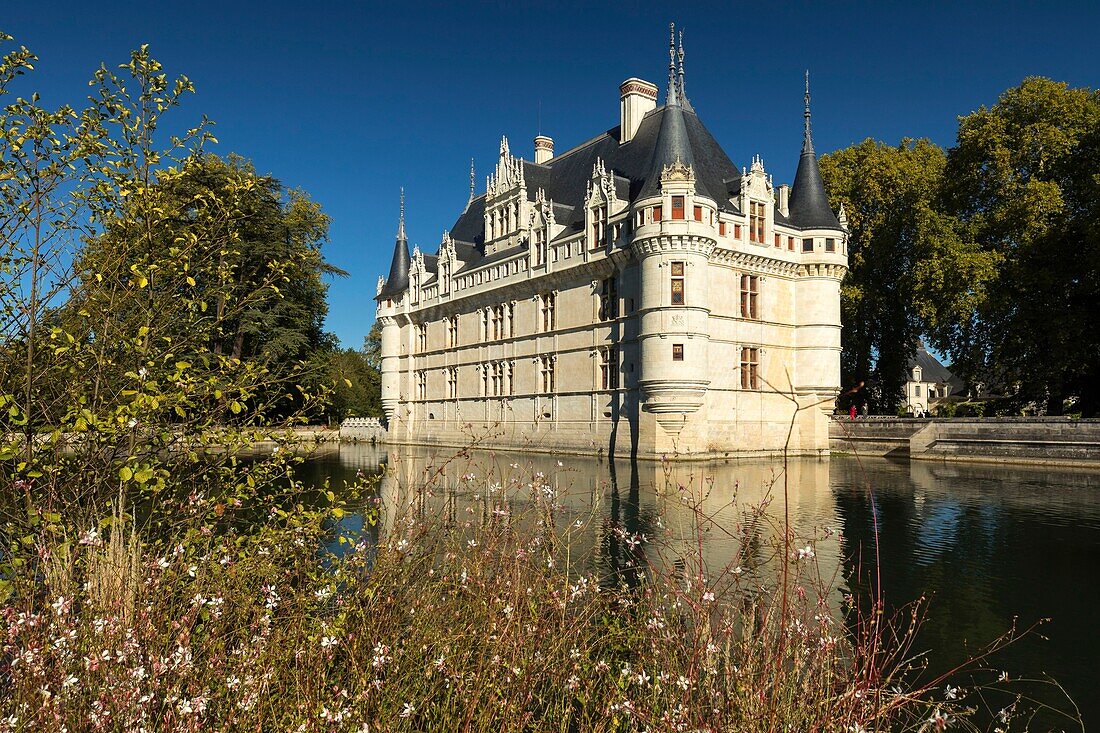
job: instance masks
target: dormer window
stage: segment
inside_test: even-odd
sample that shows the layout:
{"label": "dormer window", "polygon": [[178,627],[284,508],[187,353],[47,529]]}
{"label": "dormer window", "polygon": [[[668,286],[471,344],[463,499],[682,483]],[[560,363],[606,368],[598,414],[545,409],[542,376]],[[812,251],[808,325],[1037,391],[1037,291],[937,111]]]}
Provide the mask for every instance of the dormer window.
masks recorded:
{"label": "dormer window", "polygon": [[685,217],[684,206],[685,208],[684,196],[672,196],[672,220],[683,220]]}
{"label": "dormer window", "polygon": [[764,203],[754,202],[750,202],[750,241],[756,243],[763,244],[765,235],[766,209]]}

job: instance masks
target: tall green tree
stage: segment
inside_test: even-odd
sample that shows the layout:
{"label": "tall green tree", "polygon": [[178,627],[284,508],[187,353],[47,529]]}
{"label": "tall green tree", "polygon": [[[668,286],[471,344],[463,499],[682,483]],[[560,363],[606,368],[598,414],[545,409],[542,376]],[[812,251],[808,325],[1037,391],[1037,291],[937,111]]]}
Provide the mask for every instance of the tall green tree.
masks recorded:
{"label": "tall green tree", "polygon": [[870,139],[822,157],[821,170],[834,209],[844,205],[849,227],[849,273],[842,285],[842,378],[845,385],[867,384],[866,396],[874,410],[892,412],[901,405],[908,361],[913,355],[921,333],[956,330],[960,316],[972,311],[982,296],[983,283],[991,276],[993,258],[981,252],[969,241],[958,221],[937,208],[946,162],[942,149],[927,140],[904,140],[895,147]]}
{"label": "tall green tree", "polygon": [[328,357],[328,376],[333,387],[326,415],[335,422],[348,417],[382,417],[381,402],[381,386],[379,370],[371,366],[364,351],[351,349],[334,350]]}
{"label": "tall green tree", "polygon": [[1096,141],[1100,120],[1100,93],[1033,76],[1003,93],[992,108],[983,107],[960,119],[956,146],[949,151],[944,186],[947,210],[961,219],[983,251],[999,262],[980,305],[964,328],[944,334],[943,341],[958,361],[967,365],[972,375],[1017,392],[1021,400],[1044,403],[1047,414],[1061,414],[1067,398],[1076,398],[1080,409],[1090,416],[1098,412],[1096,383],[1100,378],[1100,334],[1096,325],[1098,247],[1096,231],[1096,197],[1100,164]]}

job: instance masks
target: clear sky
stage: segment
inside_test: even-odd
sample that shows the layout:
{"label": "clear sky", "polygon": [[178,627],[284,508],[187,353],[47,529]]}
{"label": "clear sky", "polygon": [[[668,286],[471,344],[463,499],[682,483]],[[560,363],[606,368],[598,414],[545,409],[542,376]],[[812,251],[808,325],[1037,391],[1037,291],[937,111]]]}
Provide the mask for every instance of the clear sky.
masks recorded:
{"label": "clear sky", "polygon": [[387,271],[396,228],[399,186],[406,186],[409,240],[431,253],[466,203],[470,157],[474,157],[480,194],[504,133],[514,154],[530,159],[539,124],[559,153],[618,124],[618,83],[635,75],[665,86],[667,71],[667,25],[672,20],[685,30],[687,92],[701,118],[739,166],[759,153],[778,184],[792,180],[800,145],[803,69],[811,69],[815,141],[819,154],[871,137],[893,143],[908,135],[951,145],[958,116],[995,101],[998,94],[1028,75],[1045,75],[1079,86],[1100,87],[1100,3],[797,3],[524,3],[298,2],[36,0],[4,3],[0,27],[42,57],[32,83],[50,104],[82,102],[89,78],[100,62],[122,63],[132,48],[146,42],[169,74],[186,73],[199,89],[176,118],[190,123],[204,113],[217,122],[215,153],[237,152],[254,161],[256,167],[310,193],[333,219],[326,257],[351,275],[331,283],[328,327],[348,346],[359,347],[373,320],[376,278]]}

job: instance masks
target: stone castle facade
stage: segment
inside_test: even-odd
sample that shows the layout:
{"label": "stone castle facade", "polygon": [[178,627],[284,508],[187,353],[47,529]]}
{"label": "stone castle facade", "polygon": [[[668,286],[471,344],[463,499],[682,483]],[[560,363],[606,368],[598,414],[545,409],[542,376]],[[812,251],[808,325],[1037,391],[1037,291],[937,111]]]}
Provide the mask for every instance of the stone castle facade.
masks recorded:
{"label": "stone castle facade", "polygon": [[828,205],[811,138],[808,82],[802,152],[793,186],[774,186],[759,157],[739,170],[704,126],[684,92],[683,49],[672,47],[666,104],[658,106],[658,87],[635,77],[620,85],[620,126],[557,156],[550,137],[535,137],[533,163],[514,157],[505,138],[483,195],[473,195],[434,255],[408,250],[403,209],[389,277],[379,280],[377,317],[382,331],[382,402],[391,443],[489,446],[640,457],[713,457],[779,452],[787,444],[795,454],[825,454],[828,450],[828,417],[840,385],[840,283],[847,270],[847,238],[843,210],[837,216]]}

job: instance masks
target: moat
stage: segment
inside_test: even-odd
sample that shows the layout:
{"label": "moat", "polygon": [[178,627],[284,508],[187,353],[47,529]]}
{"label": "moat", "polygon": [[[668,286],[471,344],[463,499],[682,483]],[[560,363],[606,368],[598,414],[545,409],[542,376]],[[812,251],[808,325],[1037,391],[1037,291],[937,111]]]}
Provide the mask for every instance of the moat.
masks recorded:
{"label": "moat", "polygon": [[[948,464],[834,457],[829,461],[791,460],[787,476],[790,518],[798,536],[811,537],[822,576],[832,586],[836,605],[846,593],[865,594],[871,589],[877,515],[882,591],[889,605],[897,607],[923,596],[930,598],[927,617],[912,652],[928,652],[934,672],[948,669],[1011,627],[1025,628],[1045,617],[1051,621],[996,656],[989,664],[1011,678],[1056,679],[1079,707],[1087,728],[1100,719],[1100,672],[1093,661],[1100,656],[1100,639],[1093,622],[1100,600],[1094,565],[1100,555],[1100,472],[1007,466]],[[327,478],[335,489],[361,471],[370,475],[388,467],[381,488],[383,526],[429,476],[435,476],[429,502],[440,511],[461,512],[478,501],[488,486],[541,471],[559,491],[568,520],[586,516],[604,520],[587,523],[592,561],[613,567],[622,563],[621,548],[608,551],[604,531],[610,523],[640,535],[667,538],[663,550],[645,550],[649,561],[675,561],[676,542],[692,542],[689,513],[680,497],[686,492],[701,498],[701,506],[716,517],[718,526],[745,521],[745,507],[762,506],[778,528],[783,515],[783,477],[781,461],[684,464],[609,462],[605,460],[477,451],[456,458],[453,450],[431,451],[344,444],[310,460],[304,469],[307,480],[318,484]],[[703,554],[710,569],[720,570],[737,558],[738,542],[713,530],[703,537]],[[1065,710],[1068,704],[1052,685],[1026,685],[1028,694]],[[1038,729],[1076,729],[1070,720],[1043,714]],[[361,518],[348,517],[349,530],[361,525]]]}

